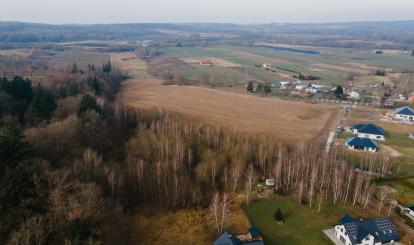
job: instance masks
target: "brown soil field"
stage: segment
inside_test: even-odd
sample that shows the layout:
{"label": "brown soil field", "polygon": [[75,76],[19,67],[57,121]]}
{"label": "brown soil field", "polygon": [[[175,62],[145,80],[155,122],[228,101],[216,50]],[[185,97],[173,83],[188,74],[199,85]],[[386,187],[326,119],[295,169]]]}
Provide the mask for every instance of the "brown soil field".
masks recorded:
{"label": "brown soil field", "polygon": [[196,57],[185,57],[180,59],[187,63],[192,64],[198,64],[203,60],[208,60],[212,62],[214,64],[212,65],[223,67],[242,67],[242,65],[229,61],[222,59],[214,57],[204,57],[200,58]]}
{"label": "brown soil field", "polygon": [[188,86],[162,85],[162,80],[152,79],[141,79],[139,80],[129,80],[124,83],[124,88],[120,95],[121,101],[129,105],[144,109],[161,108],[165,110],[177,113],[214,125],[223,125],[229,128],[249,132],[269,133],[274,135],[283,140],[307,140],[319,134],[336,110],[335,107],[323,105],[313,105],[301,102],[294,102],[269,98],[262,98],[250,95],[240,94],[200,87]]}

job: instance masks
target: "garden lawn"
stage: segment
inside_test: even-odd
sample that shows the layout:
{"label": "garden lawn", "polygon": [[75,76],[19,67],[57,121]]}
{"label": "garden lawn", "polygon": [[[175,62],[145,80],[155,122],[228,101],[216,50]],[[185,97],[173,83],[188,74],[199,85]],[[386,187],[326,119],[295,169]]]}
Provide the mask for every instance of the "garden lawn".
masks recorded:
{"label": "garden lawn", "polygon": [[[317,207],[311,208],[307,205],[298,206],[297,200],[286,198],[275,198],[277,199],[261,200],[256,202],[245,208],[245,211],[250,221],[262,234],[266,244],[270,245],[275,244],[282,244],[286,245],[293,244],[297,245],[304,244],[333,244],[323,233],[323,230],[331,228],[336,224],[343,215],[348,214],[358,218],[367,217],[372,214],[367,210],[362,210],[357,207],[337,205],[338,206],[328,205],[323,205],[320,215],[317,212]],[[277,209],[280,208],[285,216],[286,220],[284,224],[280,224],[272,217]]]}

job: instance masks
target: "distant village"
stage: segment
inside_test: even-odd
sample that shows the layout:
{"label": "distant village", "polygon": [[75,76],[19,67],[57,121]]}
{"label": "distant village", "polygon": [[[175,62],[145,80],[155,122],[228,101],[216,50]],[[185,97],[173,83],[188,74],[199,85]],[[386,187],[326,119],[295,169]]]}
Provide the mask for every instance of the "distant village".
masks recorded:
{"label": "distant village", "polygon": [[[306,101],[334,103],[351,104],[355,104],[369,106],[380,106],[390,108],[407,103],[414,103],[414,92],[409,94],[394,94],[393,91],[395,86],[392,84],[386,84],[382,83],[365,85],[354,85],[350,80],[346,87],[339,85],[320,84],[316,81],[320,78],[309,75],[298,74],[298,75],[293,76],[298,79],[288,80],[281,80],[268,84],[262,81],[254,80],[246,80],[245,82],[246,88],[249,83],[254,87],[248,92],[254,92],[259,91],[261,87],[268,85],[273,89],[282,91],[280,92],[281,97],[301,98]],[[385,92],[382,97],[364,94],[367,89],[376,89],[379,87],[383,87]],[[268,63],[254,66],[258,69],[262,69],[271,72],[277,72],[278,67]],[[376,74],[384,74],[384,71],[378,70]]]}

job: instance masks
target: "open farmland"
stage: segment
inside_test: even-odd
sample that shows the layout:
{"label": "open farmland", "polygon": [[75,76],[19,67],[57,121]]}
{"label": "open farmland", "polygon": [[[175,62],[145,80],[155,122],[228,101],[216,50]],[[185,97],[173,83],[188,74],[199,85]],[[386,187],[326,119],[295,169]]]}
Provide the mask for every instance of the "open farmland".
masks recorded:
{"label": "open farmland", "polygon": [[317,105],[266,98],[262,98],[205,88],[190,86],[170,86],[162,85],[162,80],[150,79],[145,79],[141,80],[130,80],[125,82],[123,91],[121,95],[122,100],[127,104],[142,108],[162,108],[168,111],[175,112],[211,123],[218,125],[222,125],[244,131],[253,132],[271,133],[278,137],[288,140],[292,140],[309,139],[318,134],[335,111],[335,108],[326,106]]}

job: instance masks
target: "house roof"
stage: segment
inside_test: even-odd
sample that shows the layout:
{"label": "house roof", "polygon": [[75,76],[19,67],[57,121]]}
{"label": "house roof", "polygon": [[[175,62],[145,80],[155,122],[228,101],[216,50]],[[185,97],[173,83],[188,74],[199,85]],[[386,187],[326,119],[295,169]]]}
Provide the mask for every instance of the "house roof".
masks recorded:
{"label": "house roof", "polygon": [[396,241],[400,239],[400,237],[395,227],[389,218],[383,217],[373,218],[364,220],[347,223],[343,224],[345,228],[347,234],[350,239],[352,244],[359,244],[363,239],[369,235],[373,235],[375,243],[380,242],[388,242],[392,240]]}
{"label": "house roof", "polygon": [[377,135],[384,135],[384,129],[380,127],[373,124],[357,124],[352,127],[357,130],[358,133],[372,134]]}
{"label": "house roof", "polygon": [[[264,245],[264,241],[262,240],[253,241],[245,242],[242,243],[237,237],[233,235],[226,231],[212,244],[217,245],[260,245]],[[255,228],[251,227],[247,230],[252,234],[252,238],[254,238],[261,235],[260,234]]]}
{"label": "house roof", "polygon": [[414,109],[411,108],[407,106],[406,106],[399,108],[395,109],[395,113],[397,114],[404,115],[414,116]]}
{"label": "house roof", "polygon": [[340,220],[340,223],[343,224],[352,222],[356,221],[349,215],[347,215],[343,216]]}
{"label": "house roof", "polygon": [[259,232],[256,228],[252,227],[251,227],[249,228],[248,229],[248,230],[250,233],[252,237],[252,238],[259,237],[261,236]]}
{"label": "house roof", "polygon": [[214,245],[240,245],[241,243],[239,239],[235,236],[234,236],[226,231],[214,242]]}
{"label": "house roof", "polygon": [[371,148],[376,149],[378,148],[378,144],[373,140],[372,139],[355,137],[351,137],[346,140],[347,145],[353,146],[359,148]]}

